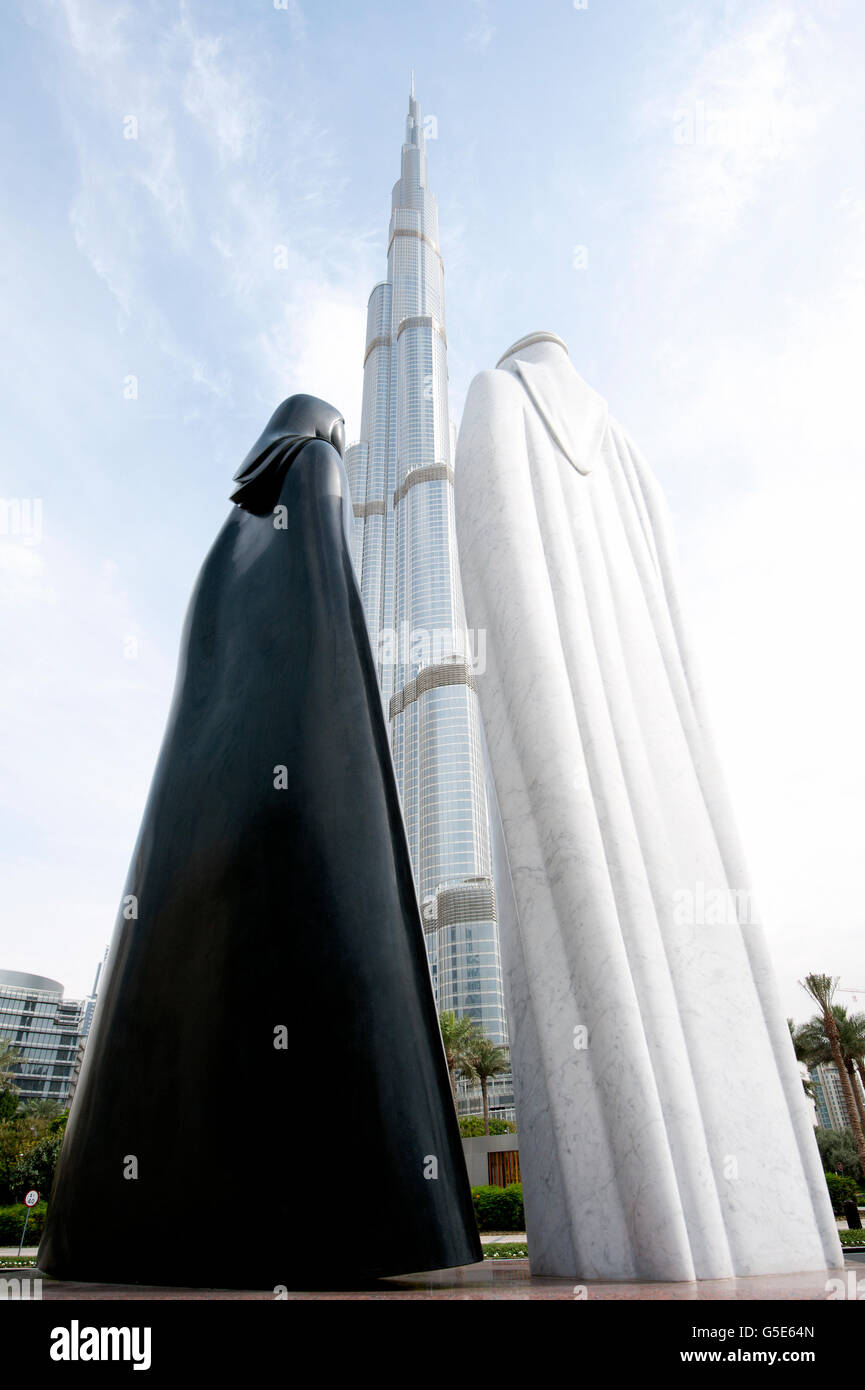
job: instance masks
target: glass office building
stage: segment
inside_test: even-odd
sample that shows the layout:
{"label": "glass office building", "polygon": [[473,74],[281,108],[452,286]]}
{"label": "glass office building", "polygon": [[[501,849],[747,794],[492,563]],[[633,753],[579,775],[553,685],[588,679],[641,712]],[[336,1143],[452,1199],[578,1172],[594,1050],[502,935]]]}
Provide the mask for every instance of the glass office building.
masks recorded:
{"label": "glass office building", "polygon": [[[368,307],[361,436],[347,451],[346,460],[354,510],[353,555],[376,658],[439,1010],[468,1014],[501,1046],[507,1039],[481,736],[474,667],[477,644],[466,628],[456,546],[453,488],[454,435],[449,413],[443,265],[439,249],[437,204],[427,185],[424,125],[412,85],[399,180],[393,190],[387,253],[387,279],[373,288]],[[492,1108],[513,1118],[510,1078],[490,1084]]]}
{"label": "glass office building", "polygon": [[64,999],[63,985],[52,979],[22,972],[0,970],[0,1041],[7,1043],[19,1054],[10,1071],[21,1101],[55,1101],[66,1108],[71,1102],[79,1074],[84,1047],[92,1019],[99,973],[92,994],[86,999]]}

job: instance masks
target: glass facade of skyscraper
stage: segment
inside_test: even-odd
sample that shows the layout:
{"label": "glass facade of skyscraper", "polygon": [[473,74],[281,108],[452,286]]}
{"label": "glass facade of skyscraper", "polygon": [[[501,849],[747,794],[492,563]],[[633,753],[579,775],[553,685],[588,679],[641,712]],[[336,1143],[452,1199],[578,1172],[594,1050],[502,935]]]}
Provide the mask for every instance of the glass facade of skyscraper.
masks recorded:
{"label": "glass facade of skyscraper", "polygon": [[821,1127],[839,1130],[850,1128],[850,1122],[844,1099],[843,1091],[837,1070],[834,1065],[823,1063],[809,1067],[809,1077],[812,1083],[814,1100],[817,1112],[817,1122]]}
{"label": "glass facade of skyscraper", "polygon": [[[482,748],[471,639],[466,628],[456,546],[453,488],[453,438],[449,413],[443,265],[438,245],[438,206],[427,185],[425,140],[420,108],[412,92],[401,159],[401,175],[393,190],[387,257],[387,280],[374,288],[369,300],[360,441],[348,447],[346,459],[355,517],[353,554],[378,668],[439,1010],[471,1015],[495,1042],[507,1046],[507,1039]],[[512,1089],[508,1080],[491,1084],[491,1102],[496,1112],[512,1115]]]}
{"label": "glass facade of skyscraper", "polygon": [[9,1070],[22,1102],[50,1100],[67,1107],[72,1099],[95,1003],[95,993],[85,1000],[64,999],[62,984],[51,979],[21,972],[0,970],[0,1040],[13,1048],[18,1058]]}

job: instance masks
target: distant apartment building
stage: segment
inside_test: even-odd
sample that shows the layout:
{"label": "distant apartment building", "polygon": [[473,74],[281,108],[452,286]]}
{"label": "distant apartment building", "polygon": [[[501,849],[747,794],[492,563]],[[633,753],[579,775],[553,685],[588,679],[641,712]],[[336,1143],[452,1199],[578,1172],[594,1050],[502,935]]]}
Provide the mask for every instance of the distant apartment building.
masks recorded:
{"label": "distant apartment building", "polygon": [[813,1086],[813,1094],[816,1107],[818,1125],[823,1128],[840,1130],[851,1128],[840,1081],[836,1067],[832,1064],[822,1063],[816,1066],[809,1067],[809,1076]]}
{"label": "distant apartment building", "polygon": [[11,970],[0,970],[0,1043],[7,1043],[20,1054],[10,1070],[22,1101],[54,1101],[65,1108],[71,1103],[80,1070],[83,1051],[92,1020],[101,965],[91,995],[84,999],[64,999],[63,984],[50,978]]}

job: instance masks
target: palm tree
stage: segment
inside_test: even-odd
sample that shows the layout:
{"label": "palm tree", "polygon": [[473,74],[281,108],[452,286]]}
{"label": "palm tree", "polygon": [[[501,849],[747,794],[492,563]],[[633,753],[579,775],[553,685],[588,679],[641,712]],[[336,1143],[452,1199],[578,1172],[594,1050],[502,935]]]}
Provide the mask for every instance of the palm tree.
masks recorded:
{"label": "palm tree", "polygon": [[820,974],[808,974],[800,984],[817,1004],[820,1017],[833,1062],[837,1072],[854,1140],[862,1167],[865,1172],[865,1136],[849,1074],[845,1065],[838,1024],[833,1008],[833,1000],[839,978]]}
{"label": "palm tree", "polygon": [[466,1061],[463,1070],[480,1082],[483,1101],[484,1134],[488,1136],[490,1132],[489,1121],[488,1082],[490,1078],[508,1071],[510,1065],[506,1050],[496,1045],[482,1032],[476,1031],[468,1046]]}
{"label": "palm tree", "polygon": [[[839,1044],[862,1128],[865,1134],[865,1104],[857,1071],[857,1064],[865,1048],[865,1015],[848,1015],[845,1005],[832,1004],[832,1010],[838,1031]],[[812,1065],[834,1062],[834,1056],[822,1017],[818,1014],[796,1032],[796,1040],[805,1055],[804,1060]]]}
{"label": "palm tree", "polygon": [[14,1115],[18,1107],[18,1089],[14,1077],[14,1067],[20,1060],[21,1053],[5,1040],[0,1040],[0,1119],[6,1119]]}
{"label": "palm tree", "polygon": [[[809,1066],[813,1059],[806,1042],[802,1039],[802,1031],[807,1025],[797,1026],[793,1019],[788,1017],[787,1021],[797,1063]],[[805,1093],[809,1099],[813,1099],[813,1083],[803,1078],[802,1082]]]}
{"label": "palm tree", "polygon": [[865,1102],[857,1070],[857,1063],[865,1050],[865,1036],[861,1027],[865,1020],[862,1016],[848,1015],[845,1006],[836,1006],[833,1010],[836,1017],[842,1054],[859,1115],[860,1124],[865,1136]]}
{"label": "palm tree", "polygon": [[439,1019],[455,1109],[457,1108],[456,1087],[456,1073],[466,1068],[469,1050],[476,1031],[474,1021],[467,1015],[459,1017],[451,1010],[440,1013]]}
{"label": "palm tree", "polygon": [[850,1025],[850,1050],[858,1075],[860,1085],[865,1090],[865,1014],[857,1013],[849,1016],[848,1021]]}

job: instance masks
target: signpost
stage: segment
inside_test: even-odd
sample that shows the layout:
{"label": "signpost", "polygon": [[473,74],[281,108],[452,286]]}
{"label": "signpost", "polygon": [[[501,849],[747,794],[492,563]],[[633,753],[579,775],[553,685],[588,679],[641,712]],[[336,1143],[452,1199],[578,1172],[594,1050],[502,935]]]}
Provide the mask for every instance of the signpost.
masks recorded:
{"label": "signpost", "polygon": [[19,1246],[18,1257],[20,1257],[24,1242],[27,1226],[29,1219],[30,1209],[35,1206],[39,1199],[39,1195],[37,1189],[31,1189],[26,1193],[24,1201],[27,1209],[25,1217],[25,1221]]}

